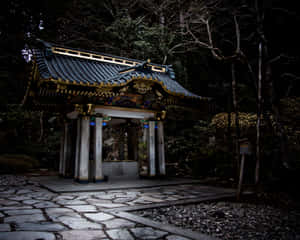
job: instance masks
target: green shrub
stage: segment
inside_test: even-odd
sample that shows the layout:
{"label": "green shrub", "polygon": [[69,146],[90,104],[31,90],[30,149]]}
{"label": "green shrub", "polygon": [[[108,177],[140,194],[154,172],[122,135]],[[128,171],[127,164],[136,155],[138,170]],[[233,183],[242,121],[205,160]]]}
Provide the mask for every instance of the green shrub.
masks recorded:
{"label": "green shrub", "polygon": [[19,173],[28,172],[30,169],[37,168],[39,165],[37,160],[27,155],[17,154],[2,154],[4,155],[0,155],[0,173]]}

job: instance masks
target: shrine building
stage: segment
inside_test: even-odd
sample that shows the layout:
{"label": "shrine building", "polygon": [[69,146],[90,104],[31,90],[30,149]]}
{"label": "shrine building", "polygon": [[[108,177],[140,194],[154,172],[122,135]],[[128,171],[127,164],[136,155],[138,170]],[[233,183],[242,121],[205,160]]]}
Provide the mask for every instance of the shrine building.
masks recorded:
{"label": "shrine building", "polygon": [[[80,182],[96,182],[115,177],[164,176],[166,172],[164,135],[164,122],[166,118],[177,118],[175,109],[181,109],[182,113],[177,114],[183,118],[207,111],[209,99],[195,95],[175,81],[175,75],[171,66],[155,64],[149,61],[143,61],[83,50],[69,48],[39,40],[39,44],[33,51],[32,70],[23,104],[31,109],[41,111],[50,111],[61,115],[64,129],[61,144],[59,168],[59,175],[67,177],[71,177]],[[192,111],[185,111],[192,108]]]}

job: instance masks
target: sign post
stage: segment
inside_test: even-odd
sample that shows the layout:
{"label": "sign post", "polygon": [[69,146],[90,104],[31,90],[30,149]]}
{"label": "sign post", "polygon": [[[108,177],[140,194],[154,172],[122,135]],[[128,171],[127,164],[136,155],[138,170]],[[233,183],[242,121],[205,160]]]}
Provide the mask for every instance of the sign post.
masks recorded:
{"label": "sign post", "polygon": [[241,194],[242,190],[242,186],[244,171],[245,159],[245,155],[250,155],[251,153],[251,144],[246,137],[245,139],[241,139],[239,140],[240,144],[240,149],[241,161],[240,168],[239,181],[237,191],[237,199],[239,202]]}

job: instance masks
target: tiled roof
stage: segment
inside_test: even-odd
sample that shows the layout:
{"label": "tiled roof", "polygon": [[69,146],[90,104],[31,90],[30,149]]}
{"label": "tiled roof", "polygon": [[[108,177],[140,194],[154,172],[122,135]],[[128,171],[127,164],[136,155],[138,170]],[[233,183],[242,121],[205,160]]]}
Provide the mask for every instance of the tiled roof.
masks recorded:
{"label": "tiled roof", "polygon": [[34,56],[37,63],[40,76],[43,79],[50,79],[62,81],[72,84],[76,84],[92,86],[111,86],[116,87],[125,85],[131,81],[137,79],[153,80],[161,85],[169,94],[195,98],[203,98],[190,92],[173,79],[175,79],[174,71],[171,66],[154,64],[137,60],[99,53],[68,48],[58,46],[54,44],[50,44],[46,42],[42,42],[44,47],[34,49]]}

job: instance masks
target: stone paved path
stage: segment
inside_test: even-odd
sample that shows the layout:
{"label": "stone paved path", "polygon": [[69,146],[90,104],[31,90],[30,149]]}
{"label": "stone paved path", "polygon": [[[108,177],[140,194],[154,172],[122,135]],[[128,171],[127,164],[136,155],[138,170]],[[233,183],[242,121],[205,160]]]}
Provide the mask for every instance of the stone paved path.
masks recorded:
{"label": "stone paved path", "polygon": [[140,189],[116,190],[96,192],[53,193],[39,185],[39,183],[22,177],[4,176],[0,176],[0,240],[96,240],[104,239],[117,240],[133,240],[152,239],[163,240],[212,239],[212,238],[205,236],[191,234],[187,236],[184,232],[173,228],[163,227],[156,223],[151,223],[151,221],[142,221],[140,217],[135,218],[133,214],[128,213],[121,215],[125,211],[130,211],[130,209],[158,206],[183,201],[197,201],[201,198],[213,197],[217,194],[231,194],[231,190],[224,190],[198,185],[184,185],[160,187]]}

